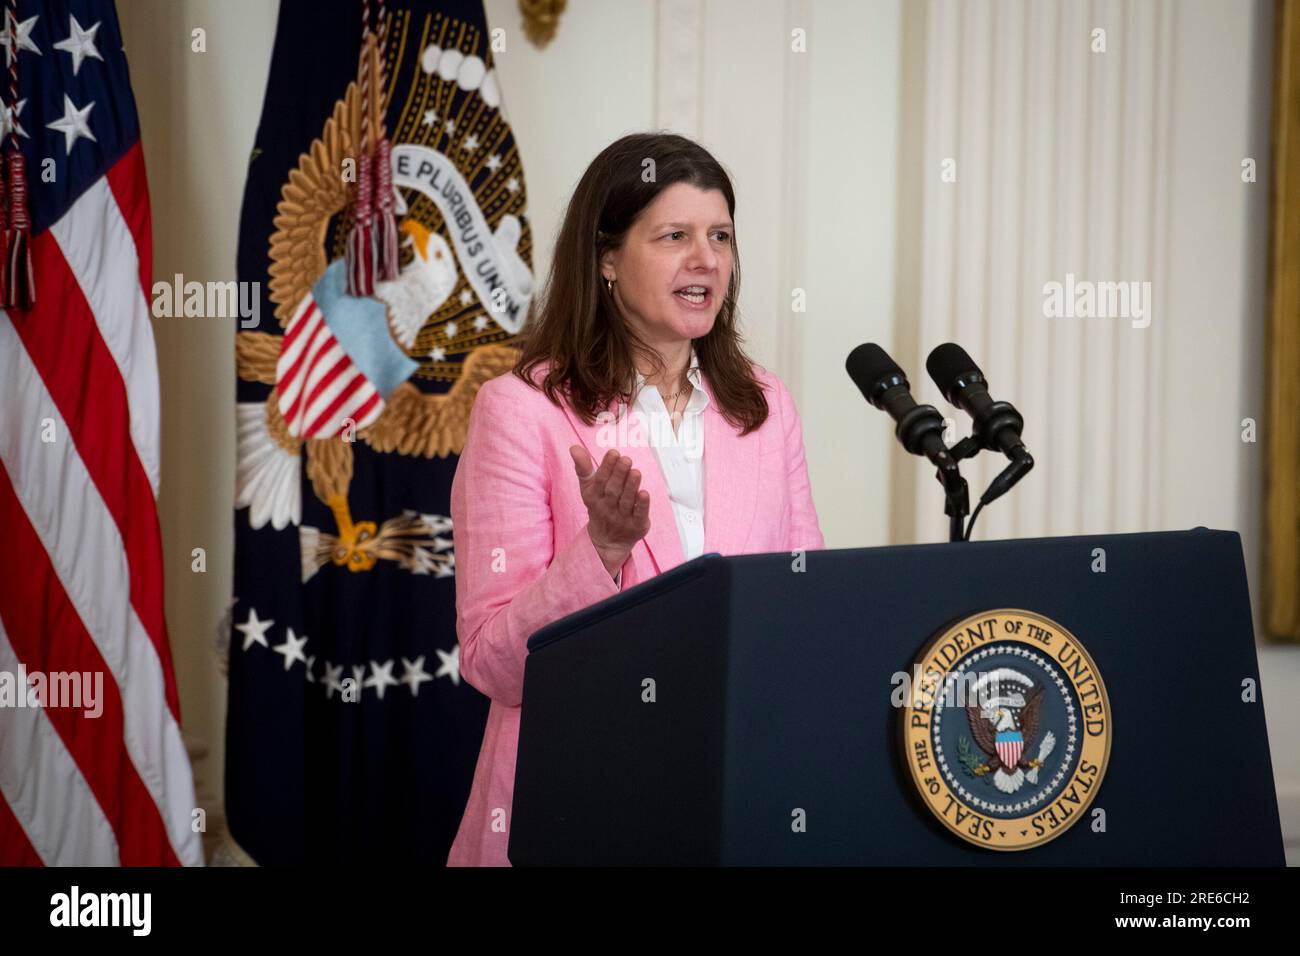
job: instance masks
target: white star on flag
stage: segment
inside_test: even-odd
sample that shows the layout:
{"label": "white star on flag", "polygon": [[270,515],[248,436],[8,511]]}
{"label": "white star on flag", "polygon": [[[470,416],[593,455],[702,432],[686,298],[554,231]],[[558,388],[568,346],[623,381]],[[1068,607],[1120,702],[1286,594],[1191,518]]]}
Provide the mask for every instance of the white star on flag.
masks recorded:
{"label": "white star on flag", "polygon": [[260,621],[257,617],[255,610],[250,607],[249,616],[244,624],[236,625],[236,629],[244,634],[244,641],[242,650],[247,651],[253,643],[259,643],[265,647],[269,647],[264,633],[274,624],[274,620]]}
{"label": "white star on flag", "polygon": [[300,660],[306,663],[306,658],[302,651],[302,649],[308,641],[306,635],[300,639],[296,638],[292,627],[287,629],[285,642],[271,649],[284,656],[284,670],[289,670],[295,660]]}
{"label": "white star on flag", "polygon": [[0,110],[0,142],[7,138],[12,130],[22,137],[29,138],[18,119],[27,102],[26,98],[17,101],[16,107]]}
{"label": "white star on flag", "polygon": [[457,643],[449,653],[436,648],[436,652],[441,660],[441,664],[434,677],[449,676],[454,684],[458,686],[460,678],[459,669],[459,653],[460,647]]}
{"label": "white star on flag", "polygon": [[331,666],[329,662],[325,660],[324,665],[325,672],[323,678],[326,688],[326,695],[327,699],[331,699],[335,690],[342,692],[342,686],[341,677],[343,669],[343,665]]}
{"label": "white star on flag", "polygon": [[74,16],[70,14],[70,34],[68,38],[53,45],[55,49],[67,52],[72,56],[73,72],[75,76],[83,62],[87,57],[104,60],[95,46],[95,35],[100,26],[99,22],[94,23],[88,30],[83,29]]}
{"label": "white star on flag", "polygon": [[87,124],[86,119],[96,103],[92,101],[79,111],[68,96],[64,94],[65,112],[63,117],[47,124],[47,128],[53,129],[65,135],[65,154],[69,153],[72,146],[79,137],[85,137],[92,141],[97,141]]}
{"label": "white star on flag", "polygon": [[413,697],[418,696],[418,690],[420,683],[434,679],[424,667],[425,656],[420,656],[413,663],[403,657],[402,661],[405,671],[400,680],[407,684]]}
{"label": "white star on flag", "polygon": [[[31,39],[31,32],[39,17],[33,16],[27,20],[17,24],[17,48],[20,52],[25,49],[41,55],[40,51]],[[0,44],[6,49],[6,66],[11,65],[13,57],[8,29],[0,30]]]}
{"label": "white star on flag", "polygon": [[381,665],[375,661],[371,661],[372,676],[366,680],[363,686],[374,688],[378,696],[382,701],[385,690],[388,686],[397,686],[399,682],[391,674],[394,662],[390,660]]}

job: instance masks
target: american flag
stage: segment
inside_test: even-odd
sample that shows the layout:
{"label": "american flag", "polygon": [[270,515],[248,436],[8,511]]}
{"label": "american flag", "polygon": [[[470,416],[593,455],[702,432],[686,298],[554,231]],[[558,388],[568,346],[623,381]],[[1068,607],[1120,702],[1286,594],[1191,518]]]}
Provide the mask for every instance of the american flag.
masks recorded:
{"label": "american flag", "polygon": [[[36,301],[33,308],[0,310],[0,691],[5,674],[46,674],[102,674],[102,714],[66,706],[0,706],[0,865],[201,865],[191,767],[181,736],[178,698],[163,610],[163,563],[156,503],[159,483],[159,401],[156,357],[148,304],[152,260],[149,204],[138,124],[116,12],[108,0],[29,0],[19,3],[5,42],[5,133],[12,127],[26,160]],[[16,103],[9,92],[9,63],[18,62]]]}

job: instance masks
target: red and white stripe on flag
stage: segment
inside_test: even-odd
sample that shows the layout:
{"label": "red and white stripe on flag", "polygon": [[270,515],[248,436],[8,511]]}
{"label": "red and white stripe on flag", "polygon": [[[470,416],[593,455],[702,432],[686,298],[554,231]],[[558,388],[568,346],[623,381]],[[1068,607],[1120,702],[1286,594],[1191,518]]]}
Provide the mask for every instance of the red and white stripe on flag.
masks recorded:
{"label": "red and white stripe on flag", "polygon": [[342,435],[350,422],[356,430],[374,423],[383,411],[384,403],[378,391],[346,354],[331,330],[314,296],[308,293],[301,302],[287,325],[277,365],[278,406],[289,432],[294,438],[323,439]]}
{"label": "red and white stripe on flag", "polygon": [[151,265],[150,213],[141,147],[138,142],[49,228],[31,239],[37,299],[32,311],[0,312],[0,384],[5,410],[0,429],[0,523],[7,540],[0,549],[0,672],[102,674],[102,712],[96,717],[70,706],[0,708],[0,865],[48,864],[202,865],[201,841],[192,826],[195,803],[191,766],[181,738],[179,704],[163,610],[163,565],[156,501],[159,473],[159,405],[157,364],[148,306]]}

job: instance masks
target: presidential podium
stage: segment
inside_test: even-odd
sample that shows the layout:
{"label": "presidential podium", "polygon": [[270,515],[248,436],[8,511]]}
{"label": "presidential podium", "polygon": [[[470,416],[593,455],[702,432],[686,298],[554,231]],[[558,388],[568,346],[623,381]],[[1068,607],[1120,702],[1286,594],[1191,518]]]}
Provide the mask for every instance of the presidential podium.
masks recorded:
{"label": "presidential podium", "polygon": [[[1190,531],[735,556],[707,554],[540,630],[529,639],[509,847],[513,865],[909,865],[1282,866],[1284,859],[1240,538],[1234,532]],[[1086,654],[1057,643],[979,646],[979,618],[998,609],[1019,609],[1059,625]],[[900,674],[919,675],[962,657],[948,676],[986,679],[966,707],[946,708],[933,685],[928,717],[922,708],[903,720]],[[1018,628],[1009,612],[988,620],[989,638],[1010,635]],[[935,636],[972,615],[977,622],[938,647]],[[1104,756],[1099,748],[1100,685],[1107,699]],[[933,663],[913,668],[926,646],[934,648]],[[1017,632],[1041,636],[1046,630],[1031,623]]]}

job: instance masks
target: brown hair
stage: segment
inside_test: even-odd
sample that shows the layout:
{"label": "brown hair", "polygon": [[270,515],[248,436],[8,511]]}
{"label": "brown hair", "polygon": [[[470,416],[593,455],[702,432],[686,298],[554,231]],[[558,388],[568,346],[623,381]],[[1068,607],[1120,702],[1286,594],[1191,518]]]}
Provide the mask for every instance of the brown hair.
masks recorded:
{"label": "brown hair", "polygon": [[[546,288],[530,320],[514,373],[559,406],[561,393],[587,425],[617,400],[630,402],[637,372],[633,354],[640,354],[659,376],[664,370],[661,358],[627,324],[601,276],[600,259],[607,250],[618,249],[637,216],[668,186],[682,181],[704,191],[720,189],[735,222],[735,196],[729,176],[707,150],[687,138],[667,133],[638,133],[622,137],[605,148],[590,164],[576,187],[561,224]],[[729,422],[746,434],[762,425],[769,411],[765,395],[741,346],[737,317],[740,269],[734,230],[731,239],[734,266],[721,307],[710,333],[692,343],[710,387],[710,397]],[[539,386],[532,376],[533,368],[548,361],[551,367]],[[650,183],[643,180],[643,163],[653,159],[655,175]]]}

